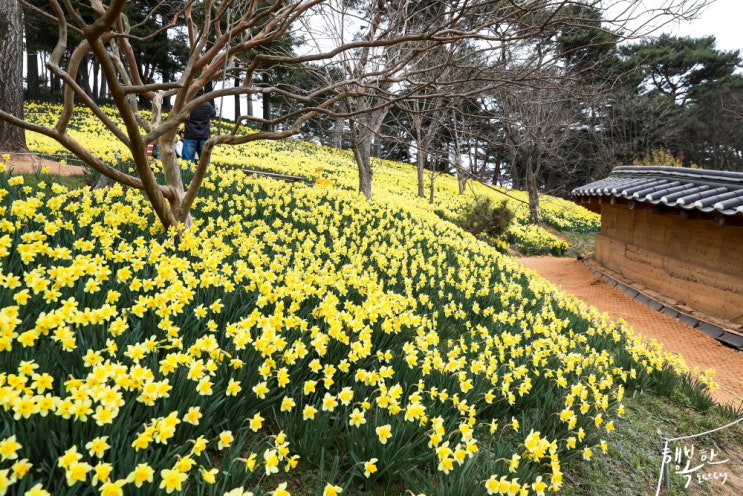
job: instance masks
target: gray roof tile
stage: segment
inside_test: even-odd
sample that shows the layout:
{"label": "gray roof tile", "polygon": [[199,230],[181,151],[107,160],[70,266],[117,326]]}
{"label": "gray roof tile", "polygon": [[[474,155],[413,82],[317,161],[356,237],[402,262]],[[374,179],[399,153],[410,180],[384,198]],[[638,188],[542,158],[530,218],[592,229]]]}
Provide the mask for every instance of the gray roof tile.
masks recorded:
{"label": "gray roof tile", "polygon": [[572,192],[573,197],[590,197],[595,196],[621,198],[657,205],[663,205],[729,216],[743,214],[743,173],[724,171],[717,171],[658,166],[624,166],[615,168],[607,178],[576,188]]}

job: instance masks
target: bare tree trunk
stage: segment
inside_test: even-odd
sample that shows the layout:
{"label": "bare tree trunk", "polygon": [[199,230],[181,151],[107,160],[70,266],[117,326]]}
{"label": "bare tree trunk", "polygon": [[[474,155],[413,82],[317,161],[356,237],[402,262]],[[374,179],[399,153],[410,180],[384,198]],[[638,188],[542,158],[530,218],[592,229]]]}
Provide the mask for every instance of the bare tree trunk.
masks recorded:
{"label": "bare tree trunk", "polygon": [[99,82],[100,64],[95,60],[92,61],[93,74],[93,78],[92,97],[97,100],[99,99],[100,95]]}
{"label": "bare tree trunk", "polygon": [[333,122],[333,126],[330,133],[330,146],[337,149],[342,149],[343,145],[343,137],[344,119],[335,119]]}
{"label": "bare tree trunk", "polygon": [[452,124],[454,151],[454,165],[458,180],[458,187],[460,195],[464,193],[467,179],[467,175],[462,164],[462,154],[460,142],[461,136],[459,128],[457,124],[458,123],[456,113],[452,113],[452,118],[453,126]]}
{"label": "bare tree trunk", "polygon": [[60,78],[56,75],[50,72],[50,92],[55,95],[61,95],[62,85]]}
{"label": "bare tree trunk", "polygon": [[[414,111],[410,113],[412,122],[412,130],[416,143],[416,157],[417,193],[418,197],[425,198],[424,171],[427,150],[424,141],[422,127],[422,118],[419,112]],[[418,100],[413,100],[410,104],[418,107],[420,103]]]}
{"label": "bare tree trunk", "polygon": [[512,152],[510,164],[510,172],[512,184],[511,186],[512,188],[521,190],[523,187],[522,183],[522,179],[518,165],[518,159],[517,161],[518,153],[514,146],[512,148]]}
{"label": "bare tree trunk", "polygon": [[372,110],[368,110],[360,115],[356,118],[349,121],[351,127],[352,139],[352,147],[359,171],[359,191],[362,192],[367,199],[371,199],[372,178],[373,174],[371,162],[371,152],[374,136],[378,133],[384,119],[388,111],[388,107],[382,107]]}
{"label": "bare tree trunk", "polygon": [[40,93],[39,64],[36,50],[29,48],[29,40],[33,38],[36,34],[36,30],[28,20],[28,16],[24,16],[24,23],[23,23],[26,42],[26,48],[27,52],[26,57],[26,90],[25,94],[27,99],[35,100],[39,99]]}
{"label": "bare tree trunk", "polygon": [[367,126],[351,121],[351,126],[356,129],[353,132],[352,148],[359,172],[359,190],[367,199],[371,198],[372,177],[373,173],[371,163],[371,146],[373,134],[372,130]]}
{"label": "bare tree trunk", "polygon": [[26,83],[26,97],[30,100],[35,100],[39,99],[40,93],[39,67],[37,53],[35,52],[28,52],[26,58],[27,74]]}
{"label": "bare tree trunk", "polygon": [[539,194],[537,184],[536,175],[534,171],[533,155],[530,153],[526,160],[525,169],[525,175],[527,191],[528,191],[530,217],[532,224],[539,225],[541,224],[539,216]]}
{"label": "bare tree trunk", "polygon": [[[235,94],[234,97],[235,117],[235,121],[241,114],[241,94]],[[234,84],[237,89],[241,84],[239,69],[240,66],[238,61],[236,60],[234,64],[236,71],[235,75]]]}
{"label": "bare tree trunk", "polygon": [[434,164],[432,164],[432,168],[430,172],[429,195],[429,203],[432,204],[434,203],[435,189],[435,184],[436,168]]}
{"label": "bare tree trunk", "polygon": [[234,98],[235,114],[235,119],[237,119],[241,114],[242,109],[241,107],[241,103],[240,99],[241,99],[240,95],[236,94]]}
{"label": "bare tree trunk", "polygon": [[[263,93],[262,102],[262,113],[264,121],[270,121],[271,119],[271,95],[268,93]],[[267,122],[263,122],[261,129],[263,131],[269,132],[273,130],[271,125]],[[262,76],[262,80],[264,84],[268,85],[270,82],[269,74],[264,72]]]}
{"label": "bare tree trunk", "polygon": [[460,171],[457,176],[458,180],[458,184],[459,192],[460,195],[464,194],[466,187],[467,182],[467,178],[464,173]]}
{"label": "bare tree trunk", "polygon": [[424,171],[426,159],[425,153],[419,148],[417,152],[417,184],[418,188],[417,192],[419,197],[424,198],[425,196],[425,181]]}
{"label": "bare tree trunk", "polygon": [[[3,57],[0,57],[0,109],[18,118],[23,120],[23,51],[22,18],[20,6],[17,0],[0,0],[0,44],[3,48]],[[0,151],[21,153],[29,151],[26,142],[24,129],[0,120]]]}
{"label": "bare tree trunk", "polygon": [[[493,172],[493,178],[492,180],[493,184],[497,186],[500,185],[500,178],[501,174],[502,162],[504,159],[502,148],[499,146],[495,153],[495,162]],[[490,147],[488,146],[485,153],[485,157],[489,156]]]}
{"label": "bare tree trunk", "polygon": [[102,78],[101,80],[99,92],[99,98],[104,99],[108,97],[108,89],[107,82],[106,78]]}
{"label": "bare tree trunk", "polygon": [[92,91],[90,85],[90,78],[88,72],[88,65],[90,57],[87,56],[82,59],[79,70],[77,74],[77,82],[84,90],[87,95],[92,96]]}
{"label": "bare tree trunk", "polygon": [[[335,117],[333,120],[333,125],[330,131],[329,144],[330,146],[339,150],[343,149],[344,143],[345,127],[346,119],[339,117]],[[344,100],[340,100],[335,104],[335,108],[340,112],[348,112],[348,106]],[[350,132],[354,132],[352,128]]]}

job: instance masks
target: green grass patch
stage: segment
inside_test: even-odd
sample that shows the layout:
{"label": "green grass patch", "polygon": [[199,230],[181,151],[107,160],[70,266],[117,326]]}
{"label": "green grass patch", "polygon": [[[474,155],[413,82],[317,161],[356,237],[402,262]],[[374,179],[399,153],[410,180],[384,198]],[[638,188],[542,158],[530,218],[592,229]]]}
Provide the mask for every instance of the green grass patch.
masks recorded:
{"label": "green grass patch", "polygon": [[[579,496],[621,494],[655,494],[661,469],[664,443],[663,436],[674,438],[706,432],[728,424],[741,417],[741,412],[718,406],[701,412],[682,399],[686,395],[680,386],[672,397],[658,396],[652,393],[636,393],[625,402],[626,414],[624,421],[627,427],[613,434],[610,439],[608,454],[598,453],[589,461],[575,460],[566,472],[566,485],[564,495]],[[675,458],[676,448],[689,450],[694,446],[696,458],[691,467],[704,463],[698,473],[723,472],[728,473],[728,479],[723,485],[720,479],[706,481],[700,484],[695,474],[686,488],[687,478],[675,472],[685,469],[685,457],[677,470],[675,459],[669,467],[670,484],[662,483],[663,495],[714,494],[739,494],[743,489],[743,423],[697,439],[671,444],[671,455]],[[711,448],[715,450],[720,461],[722,455],[730,461],[715,468],[701,461],[701,453],[704,449],[709,456]]]}

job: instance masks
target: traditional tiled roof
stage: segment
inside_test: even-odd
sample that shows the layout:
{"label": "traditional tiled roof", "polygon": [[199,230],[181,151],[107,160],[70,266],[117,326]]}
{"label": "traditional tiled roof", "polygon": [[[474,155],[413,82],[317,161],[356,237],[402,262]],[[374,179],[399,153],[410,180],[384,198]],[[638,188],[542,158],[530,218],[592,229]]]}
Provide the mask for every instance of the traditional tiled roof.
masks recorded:
{"label": "traditional tiled roof", "polygon": [[622,166],[614,168],[607,178],[573,189],[572,194],[575,198],[588,197],[608,197],[618,198],[656,205],[662,205],[728,216],[743,215],[743,173],[734,172],[659,166]]}

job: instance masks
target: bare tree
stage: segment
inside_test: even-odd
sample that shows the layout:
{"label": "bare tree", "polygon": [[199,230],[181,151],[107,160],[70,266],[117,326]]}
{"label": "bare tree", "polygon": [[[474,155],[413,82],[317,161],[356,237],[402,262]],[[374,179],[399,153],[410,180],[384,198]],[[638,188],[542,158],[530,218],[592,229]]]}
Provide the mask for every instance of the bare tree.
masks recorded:
{"label": "bare tree", "polygon": [[[409,0],[268,0],[188,0],[182,5],[163,0],[146,10],[141,26],[131,23],[125,12],[129,0],[92,0],[88,3],[20,0],[22,7],[50,19],[58,26],[58,42],[45,63],[51,78],[63,81],[63,109],[54,126],[37,125],[2,107],[0,120],[51,137],[101,174],[127,186],[143,190],[164,227],[190,223],[190,211],[206,173],[214,146],[240,144],[256,140],[284,138],[298,133],[305,122],[321,112],[332,118],[352,119],[359,152],[360,190],[371,196],[371,167],[366,165],[368,146],[388,105],[405,96],[398,93],[408,79],[408,62],[420,56],[422,50],[473,39],[486,51],[537,35],[560,23],[581,24],[581,18],[556,15],[570,3],[563,0],[531,0],[523,2],[484,0],[418,2]],[[186,121],[190,112],[202,103],[236,95],[276,98],[292,104],[265,116],[237,115],[233,127],[218,132],[207,141],[196,165],[193,179],[185,189],[173,145],[178,128]],[[149,40],[166,32],[174,35],[187,32],[189,51],[185,65],[175,81],[145,82],[138,69],[139,65],[132,42]],[[112,138],[121,141],[130,151],[137,173],[128,174],[103,161],[67,132],[75,105],[85,105],[109,130]],[[280,39],[303,24],[321,36],[308,20],[317,15],[334,18],[361,11],[365,17],[343,28],[353,31],[352,36],[330,37],[330,43],[315,50],[291,51],[281,47]],[[86,92],[85,83],[78,80],[79,69],[92,60],[101,67],[102,81],[115,104],[123,125],[115,123]],[[312,72],[323,83],[311,88],[261,77],[267,69]],[[642,0],[616,0],[608,2],[621,7],[610,21],[618,25],[634,19],[643,4]],[[148,162],[147,145],[153,141],[159,142],[165,180],[159,183]],[[319,78],[331,67],[339,67],[345,53],[357,58],[342,81]],[[664,7],[703,3],[708,0],[664,0]],[[248,121],[259,125],[262,131],[244,134],[239,127]],[[139,107],[142,101],[151,102],[151,118],[145,118]],[[162,111],[164,101],[173,102],[167,116]],[[73,33],[83,40],[70,47]],[[144,24],[155,16],[159,23]],[[12,11],[7,18],[20,19]],[[147,31],[144,26],[158,26]]]}
{"label": "bare tree", "polygon": [[[23,62],[23,31],[21,11],[19,3],[15,0],[0,0],[0,47],[3,47],[0,59],[0,111],[5,112],[18,119],[23,119],[23,76],[22,72]],[[19,153],[28,152],[24,130],[0,119],[0,151]]]}
{"label": "bare tree", "polygon": [[[426,98],[424,92],[413,97],[399,101],[398,106],[404,110],[410,123],[410,127],[405,130],[415,150],[416,160],[417,188],[417,195],[421,198],[425,197],[425,167],[429,159],[432,145],[436,136],[443,126],[443,114],[446,110],[443,96],[435,93]],[[435,91],[434,87],[430,88]]]}
{"label": "bare tree", "polygon": [[[371,150],[374,139],[378,134],[392,103],[401,99],[411,68],[424,52],[462,37],[460,33],[454,36],[444,32],[458,25],[442,15],[439,9],[430,10],[430,5],[443,6],[437,2],[426,3],[406,2],[350,2],[356,8],[350,9],[345,7],[349,2],[324,2],[321,12],[325,23],[322,32],[325,37],[324,41],[314,40],[318,49],[330,39],[337,46],[344,46],[352,39],[361,39],[364,44],[357,49],[342,51],[336,58],[337,63],[326,66],[326,83],[337,80],[339,68],[343,78],[335,89],[342,102],[335,108],[343,110],[349,124],[351,146],[359,171],[359,189],[367,198],[371,197],[372,175]],[[432,37],[414,35],[425,30],[438,34]],[[352,27],[364,21],[361,32],[356,32]],[[415,19],[427,25],[413,27]]]}

